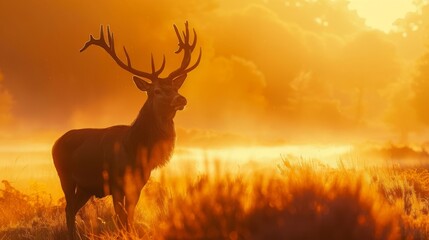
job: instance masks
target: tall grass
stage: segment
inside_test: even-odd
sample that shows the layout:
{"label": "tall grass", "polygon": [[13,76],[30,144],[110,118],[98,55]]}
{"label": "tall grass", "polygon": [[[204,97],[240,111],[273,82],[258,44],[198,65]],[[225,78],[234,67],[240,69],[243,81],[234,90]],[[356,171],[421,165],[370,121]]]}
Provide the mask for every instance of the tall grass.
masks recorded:
{"label": "tall grass", "polygon": [[[406,170],[392,167],[387,169],[366,168],[362,170],[341,168],[332,168],[315,163],[291,164],[287,159],[274,171],[251,171],[234,174],[216,167],[214,173],[197,175],[183,172],[183,175],[175,175],[165,171],[157,178],[150,181],[144,189],[137,210],[134,230],[130,233],[118,230],[113,217],[114,213],[110,198],[91,200],[78,214],[77,222],[80,238],[85,239],[290,239],[429,239],[429,171],[424,169]],[[64,208],[64,200],[54,201],[45,195],[27,195],[18,191],[6,181],[2,181],[3,187],[0,191],[0,239],[66,239]]]}

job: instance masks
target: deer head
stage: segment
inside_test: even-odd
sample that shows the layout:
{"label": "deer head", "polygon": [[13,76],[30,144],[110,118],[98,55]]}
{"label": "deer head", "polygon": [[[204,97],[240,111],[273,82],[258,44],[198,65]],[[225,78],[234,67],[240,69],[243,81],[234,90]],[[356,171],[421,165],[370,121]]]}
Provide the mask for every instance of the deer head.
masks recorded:
{"label": "deer head", "polygon": [[188,73],[197,67],[201,59],[201,49],[200,49],[198,58],[194,64],[190,67],[191,55],[195,48],[197,41],[197,35],[193,28],[194,40],[190,44],[190,35],[188,25],[188,21],[185,24],[185,31],[182,32],[183,37],[181,36],[177,27],[173,25],[176,34],[179,41],[178,45],[179,49],[174,53],[178,54],[183,51],[183,58],[180,66],[166,77],[159,77],[164,69],[166,61],[164,55],[162,64],[160,68],[156,70],[153,55],[151,57],[151,72],[146,72],[135,69],[132,64],[125,46],[124,51],[127,62],[123,62],[116,54],[113,34],[107,25],[107,43],[104,34],[104,28],[101,26],[99,39],[95,39],[91,34],[89,40],[80,51],[81,52],[85,50],[92,45],[98,46],[104,49],[120,67],[133,74],[133,79],[137,87],[142,91],[147,92],[148,97],[147,104],[152,104],[156,116],[161,116],[167,118],[173,118],[177,110],[182,110],[187,103],[187,99],[177,92],[186,78]]}

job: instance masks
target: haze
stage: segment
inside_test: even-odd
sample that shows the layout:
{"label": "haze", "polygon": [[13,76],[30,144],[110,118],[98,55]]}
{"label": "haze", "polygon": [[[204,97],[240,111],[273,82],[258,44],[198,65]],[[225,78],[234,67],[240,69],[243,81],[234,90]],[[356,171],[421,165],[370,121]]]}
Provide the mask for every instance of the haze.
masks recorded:
{"label": "haze", "polygon": [[182,25],[187,19],[196,30],[204,53],[200,66],[189,76],[181,90],[182,94],[188,98],[188,107],[176,116],[179,146],[230,146],[237,144],[273,145],[287,143],[303,143],[339,142],[343,144],[371,140],[402,143],[424,143],[428,128],[427,99],[429,88],[427,81],[427,29],[429,9],[424,1],[364,1],[297,0],[283,1],[272,0],[232,1],[217,0],[201,1],[174,1],[170,0],[150,1],[93,1],[89,2],[41,0],[37,1],[3,1],[0,6],[0,140],[3,149],[16,148],[22,150],[24,146],[48,148],[57,137],[71,128],[100,127],[132,123],[146,97],[134,85],[130,74],[118,67],[104,51],[93,49],[78,53],[90,34],[98,34],[100,24],[111,25],[118,46],[125,45],[135,65],[142,70],[150,70],[150,53],[160,63],[164,53],[168,62],[166,72],[176,67],[180,60],[174,53],[177,44],[172,25]]}

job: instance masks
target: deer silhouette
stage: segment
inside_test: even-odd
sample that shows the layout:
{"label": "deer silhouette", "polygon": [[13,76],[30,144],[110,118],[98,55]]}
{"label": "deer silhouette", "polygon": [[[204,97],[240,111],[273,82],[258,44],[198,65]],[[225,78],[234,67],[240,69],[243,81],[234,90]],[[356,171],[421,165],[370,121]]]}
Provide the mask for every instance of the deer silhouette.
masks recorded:
{"label": "deer silhouette", "polygon": [[183,53],[183,58],[180,66],[166,77],[159,77],[165,66],[165,55],[160,69],[156,69],[152,55],[151,60],[151,72],[144,72],[134,68],[125,47],[124,51],[127,63],[123,62],[116,54],[113,35],[107,26],[107,43],[104,34],[104,26],[101,27],[99,40],[91,36],[80,51],[85,51],[90,45],[98,46],[104,49],[120,67],[133,74],[133,79],[137,87],[142,91],[146,92],[148,96],[135,121],[130,125],[119,125],[101,129],[88,128],[68,131],[55,142],[52,151],[53,160],[59,177],[66,201],[66,221],[70,239],[76,238],[75,216],[78,212],[92,196],[99,198],[112,195],[114,207],[120,226],[129,229],[132,223],[134,211],[142,189],[149,179],[152,170],[166,164],[172,154],[175,143],[175,131],[173,119],[177,111],[183,109],[187,103],[187,99],[178,93],[188,73],[197,67],[201,59],[201,47],[197,61],[190,67],[191,57],[197,42],[197,35],[193,28],[194,38],[191,44],[187,21],[181,36],[177,27],[173,26],[179,42],[179,47],[175,54]]}

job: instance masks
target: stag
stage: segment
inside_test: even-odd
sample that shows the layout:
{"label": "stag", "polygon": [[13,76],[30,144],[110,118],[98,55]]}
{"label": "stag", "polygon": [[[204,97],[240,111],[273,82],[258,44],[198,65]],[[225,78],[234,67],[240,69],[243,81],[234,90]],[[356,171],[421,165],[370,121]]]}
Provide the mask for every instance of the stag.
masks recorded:
{"label": "stag", "polygon": [[172,154],[175,143],[175,131],[173,119],[177,111],[183,109],[187,103],[187,99],[177,92],[189,73],[197,67],[201,59],[201,48],[198,57],[194,64],[190,66],[192,54],[197,42],[197,35],[193,28],[194,39],[191,44],[187,21],[181,36],[177,27],[173,26],[179,42],[179,47],[175,54],[183,53],[183,58],[179,67],[173,71],[166,77],[160,77],[165,67],[165,55],[160,69],[155,68],[153,56],[151,58],[151,72],[146,72],[135,69],[125,48],[126,64],[116,54],[113,35],[107,26],[107,43],[104,34],[104,29],[101,25],[99,40],[91,36],[80,51],[81,52],[92,46],[98,46],[105,50],[120,67],[134,75],[133,79],[136,86],[148,96],[135,121],[130,125],[119,125],[101,129],[90,128],[70,130],[58,139],[55,143],[52,150],[53,159],[66,200],[66,221],[69,234],[72,240],[76,237],[75,217],[78,212],[92,196],[99,198],[112,195],[114,207],[120,226],[129,229],[132,224],[134,211],[142,189],[149,179],[152,170],[166,164]]}

